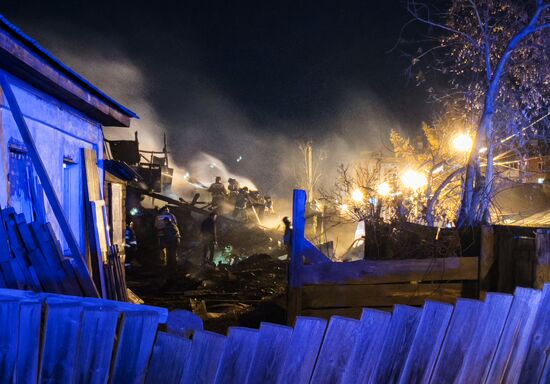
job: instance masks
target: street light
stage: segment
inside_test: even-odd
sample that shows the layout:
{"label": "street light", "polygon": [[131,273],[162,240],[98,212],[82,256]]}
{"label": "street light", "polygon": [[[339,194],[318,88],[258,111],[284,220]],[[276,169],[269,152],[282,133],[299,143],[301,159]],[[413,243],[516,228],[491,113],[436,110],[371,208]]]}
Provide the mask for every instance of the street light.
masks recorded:
{"label": "street light", "polygon": [[462,133],[455,135],[452,140],[452,145],[455,150],[459,152],[468,152],[472,149],[473,142],[472,138],[469,135]]}
{"label": "street light", "polygon": [[378,195],[383,196],[387,196],[391,193],[391,189],[390,185],[386,182],[382,182],[384,183],[379,184],[377,188],[377,191]]}
{"label": "street light", "polygon": [[423,174],[417,171],[411,170],[406,170],[401,176],[401,180],[405,187],[415,191],[427,185],[427,177]]}
{"label": "street light", "polygon": [[359,203],[363,202],[364,198],[362,191],[358,189],[357,189],[352,192],[351,197],[353,201]]}

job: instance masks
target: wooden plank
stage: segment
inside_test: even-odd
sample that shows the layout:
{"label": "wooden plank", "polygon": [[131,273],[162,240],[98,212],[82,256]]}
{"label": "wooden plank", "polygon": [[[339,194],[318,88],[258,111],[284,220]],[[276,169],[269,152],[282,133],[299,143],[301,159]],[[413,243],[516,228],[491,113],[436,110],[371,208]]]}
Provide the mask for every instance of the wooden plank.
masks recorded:
{"label": "wooden plank", "polygon": [[450,258],[430,259],[384,260],[362,260],[338,263],[337,262],[318,264],[304,265],[301,272],[302,284],[307,285],[329,284],[333,283],[358,284],[370,284],[393,283],[417,281],[436,281],[477,280],[478,274],[478,257],[451,257]]}
{"label": "wooden plank", "polygon": [[15,216],[15,220],[21,239],[26,250],[27,257],[36,271],[39,280],[43,288],[48,292],[63,293],[63,288],[58,282],[59,280],[56,275],[56,271],[48,267],[45,258],[34,237],[32,234],[23,214],[19,214]]}
{"label": "wooden plank", "polygon": [[302,286],[301,275],[303,264],[303,258],[302,253],[305,246],[305,209],[307,200],[305,191],[301,190],[294,190],[293,195],[293,209],[290,253],[289,286],[293,288],[299,288]]}
{"label": "wooden plank", "polygon": [[505,294],[489,293],[473,335],[474,342],[471,343],[465,357],[459,374],[457,378],[457,382],[471,383],[484,382],[489,371],[490,365],[496,350],[513,300],[513,296]]}
{"label": "wooden plank", "polygon": [[301,317],[297,317],[290,343],[283,365],[282,370],[278,377],[278,384],[294,383],[298,384],[303,383],[309,383],[324,335],[327,324],[327,320],[299,316]]}
{"label": "wooden plank", "polygon": [[41,323],[42,305],[39,301],[26,300],[22,300],[20,304],[19,325],[17,356],[17,361],[15,373],[15,382],[20,383],[35,383],[38,379],[39,359],[41,335]]}
{"label": "wooden plank", "polygon": [[355,345],[357,333],[361,322],[357,320],[337,316],[333,316],[330,321],[320,351],[315,367],[311,382],[316,383],[337,383],[341,381],[350,358],[353,349]]}
{"label": "wooden plank", "polygon": [[15,375],[15,368],[17,360],[17,355],[19,339],[18,340],[19,332],[20,300],[13,298],[0,298],[0,376],[3,382],[13,382]]}
{"label": "wooden plank", "polygon": [[247,384],[271,384],[276,383],[277,377],[282,368],[285,357],[289,347],[293,329],[290,327],[276,324],[266,323],[261,323],[259,332],[258,342],[247,380]]}
{"label": "wooden plank", "polygon": [[36,147],[16,98],[11,87],[4,73],[0,73],[0,84],[4,92],[4,95],[10,107],[10,110],[18,128],[21,136],[27,148],[29,157],[31,158],[35,171],[39,178],[52,210],[60,227],[66,241],[78,267],[77,272],[80,282],[85,292],[88,296],[97,297],[98,293],[94,286],[74,235],[64,214],[63,209],[38,151]]}
{"label": "wooden plank", "polygon": [[96,306],[92,306],[83,308],[81,331],[80,331],[74,381],[80,383],[106,383],[108,379],[110,367],[116,335],[119,313],[114,307]]}
{"label": "wooden plank", "polygon": [[302,251],[305,258],[311,263],[316,263],[314,264],[323,263],[329,263],[333,261],[325,255],[313,244],[307,240],[304,240],[305,247]]}
{"label": "wooden plank", "polygon": [[334,285],[304,286],[302,298],[302,308],[353,307],[368,307],[391,306],[397,304],[422,305],[426,299],[438,300],[439,298],[447,299],[442,301],[454,300],[461,295],[463,285],[460,283],[437,283],[435,284],[386,284],[364,285]]}
{"label": "wooden plank", "polygon": [[517,382],[521,373],[521,368],[526,357],[531,343],[531,337],[535,320],[541,299],[541,291],[518,287],[515,292],[511,308],[496,352],[488,375],[487,382]]}
{"label": "wooden plank", "polygon": [[164,308],[147,305],[137,305],[124,302],[120,302],[102,299],[81,297],[55,294],[51,293],[36,293],[28,291],[9,289],[0,289],[0,296],[12,297],[37,300],[42,301],[48,298],[56,298],[68,302],[77,303],[83,306],[109,306],[114,307],[121,312],[155,312],[158,316],[158,323],[162,324],[166,323],[168,315],[168,310]]}
{"label": "wooden plank", "polygon": [[463,299],[459,299],[456,305],[450,321],[450,323],[433,372],[431,382],[434,383],[448,383],[455,382],[463,362],[466,353],[473,339],[473,335],[480,317],[484,303],[477,300]]}
{"label": "wooden plank", "polygon": [[203,330],[204,328],[203,322],[201,318],[192,312],[185,310],[181,310],[177,309],[172,311],[168,314],[167,327],[167,331],[170,333],[181,336],[181,337],[190,338],[195,331]]}
{"label": "wooden plank", "polygon": [[537,229],[536,236],[536,252],[535,275],[534,287],[539,289],[543,289],[544,283],[550,282],[550,229]]}
{"label": "wooden plank", "polygon": [[345,371],[341,382],[344,384],[355,384],[368,383],[373,373],[376,366],[378,356],[382,347],[392,314],[391,313],[372,309],[364,309],[361,317],[359,329],[357,335],[356,341],[350,355],[350,359]]}
{"label": "wooden plank", "polygon": [[41,353],[39,381],[50,383],[64,383],[71,382],[74,376],[76,359],[78,344],[78,336],[80,331],[82,307],[79,303],[68,303],[61,300],[52,298],[46,301],[46,306],[44,332],[41,348]]}
{"label": "wooden plank", "polygon": [[498,270],[496,262],[495,248],[494,239],[495,241],[494,231],[494,227],[491,225],[481,225],[481,248],[479,264],[479,278],[480,290],[487,292],[493,289],[496,289]]}
{"label": "wooden plank", "polygon": [[219,384],[229,383],[242,384],[246,382],[251,365],[257,346],[259,332],[255,329],[236,327],[230,327],[228,333],[225,349],[222,355],[215,382]]}
{"label": "wooden plank", "polygon": [[89,228],[91,232],[90,234],[93,238],[93,250],[92,254],[96,256],[97,265],[95,265],[96,283],[101,289],[101,294],[103,298],[109,298],[114,299],[114,297],[109,297],[107,287],[107,278],[105,269],[105,265],[109,263],[107,257],[109,250],[108,245],[106,224],[104,218],[105,203],[102,199],[95,201],[90,201],[91,221],[88,222]]}
{"label": "wooden plank", "polygon": [[50,236],[49,228],[36,222],[28,224],[32,233],[37,243],[40,248],[51,273],[51,275],[62,288],[62,293],[72,295],[81,295],[82,292],[74,275],[74,273],[68,273],[63,266],[62,259],[64,259],[63,255],[59,254],[55,242]]}
{"label": "wooden plank", "polygon": [[433,370],[449,324],[453,310],[453,306],[435,302],[427,301],[423,308],[418,327],[415,335],[402,373],[399,379],[399,383],[405,384],[410,383],[428,383]]}
{"label": "wooden plank", "polygon": [[[550,349],[550,321],[548,321],[550,314],[550,284],[544,284],[541,302],[534,322],[532,336],[530,342],[529,349],[520,373],[519,383],[527,384],[537,382],[541,376],[545,366],[548,353]],[[546,365],[547,369],[550,365]]]}
{"label": "wooden plank", "polygon": [[166,384],[172,383],[179,384],[182,378],[186,362],[188,358],[192,343],[191,340],[172,334],[163,332],[158,332],[148,369],[145,383],[150,384],[162,383]]}
{"label": "wooden plank", "polygon": [[139,312],[125,312],[122,317],[117,338],[118,342],[115,349],[112,368],[111,369],[111,381],[116,383],[120,382],[137,383],[142,383],[145,379],[146,369],[152,350],[158,326],[158,313],[151,311],[141,311]]}
{"label": "wooden plank", "polygon": [[220,361],[222,355],[225,347],[226,337],[212,332],[204,331],[197,331],[194,336],[188,360],[186,364],[183,376],[181,383],[191,383],[204,384],[213,383],[215,379]]}
{"label": "wooden plank", "polygon": [[7,208],[2,210],[2,215],[4,223],[5,223],[10,247],[15,260],[18,266],[18,270],[21,272],[25,282],[25,286],[35,291],[41,291],[42,289],[40,283],[29,267],[30,264],[26,254],[26,251],[19,236],[17,226],[14,219],[16,214],[13,208]]}
{"label": "wooden plank", "polygon": [[385,340],[380,351],[377,364],[370,383],[392,383],[397,382],[402,371],[417,329],[421,315],[422,310],[410,306],[396,305],[388,329]]}

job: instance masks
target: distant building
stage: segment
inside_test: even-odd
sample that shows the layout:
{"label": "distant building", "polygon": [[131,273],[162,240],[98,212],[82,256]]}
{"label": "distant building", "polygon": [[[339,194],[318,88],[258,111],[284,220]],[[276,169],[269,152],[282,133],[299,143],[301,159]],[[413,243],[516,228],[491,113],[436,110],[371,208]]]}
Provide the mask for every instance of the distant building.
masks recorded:
{"label": "distant building", "polygon": [[[128,127],[136,114],[118,103],[54,57],[4,18],[0,15],[0,71],[6,75],[20,107],[42,161],[45,166],[72,230],[82,251],[85,251],[84,187],[82,148],[95,150],[98,159],[100,192],[104,190],[104,175],[102,164],[104,147],[103,126]],[[13,206],[17,212],[24,213],[27,221],[35,220],[40,215],[52,223],[59,239],[63,238],[52,211],[42,192],[41,185],[27,151],[27,146],[20,134],[3,91],[0,95],[0,206]]]}

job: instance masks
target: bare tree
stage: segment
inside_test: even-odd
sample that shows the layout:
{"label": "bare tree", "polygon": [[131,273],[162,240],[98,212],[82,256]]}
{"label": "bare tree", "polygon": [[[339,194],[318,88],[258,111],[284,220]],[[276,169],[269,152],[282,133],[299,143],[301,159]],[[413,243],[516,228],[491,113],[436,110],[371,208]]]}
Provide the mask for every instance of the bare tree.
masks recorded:
{"label": "bare tree", "polygon": [[[436,44],[414,56],[413,65],[430,57],[428,67],[434,72],[449,78],[449,89],[446,95],[437,97],[447,103],[459,101],[470,118],[476,121],[473,131],[473,147],[467,161],[458,221],[460,227],[490,220],[490,203],[495,191],[495,157],[500,155],[497,151],[502,149],[503,140],[510,136],[521,138],[527,132],[523,129],[548,110],[550,89],[549,74],[549,56],[550,2],[543,0],[525,1],[499,0],[454,0],[449,9],[443,12],[438,12],[426,4],[410,0],[407,7],[414,20],[428,26],[428,39]],[[418,78],[422,80],[426,74],[419,70]]]}

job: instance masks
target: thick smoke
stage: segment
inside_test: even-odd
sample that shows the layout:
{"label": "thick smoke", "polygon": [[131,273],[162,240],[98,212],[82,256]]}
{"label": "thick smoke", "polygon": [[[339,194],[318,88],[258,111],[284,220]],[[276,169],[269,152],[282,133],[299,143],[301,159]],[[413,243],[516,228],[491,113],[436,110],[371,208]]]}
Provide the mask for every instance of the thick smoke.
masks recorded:
{"label": "thick smoke", "polygon": [[172,193],[188,199],[197,189],[186,181],[186,175],[205,185],[209,185],[217,175],[225,180],[230,177],[235,177],[243,184],[275,197],[278,210],[281,215],[289,214],[290,200],[292,188],[299,187],[299,178],[303,160],[297,144],[302,140],[312,140],[315,152],[323,155],[314,157],[316,161],[321,161],[319,168],[322,175],[319,186],[327,189],[333,185],[337,166],[354,162],[363,157],[370,151],[381,150],[391,128],[398,128],[376,96],[365,90],[355,90],[352,86],[342,90],[338,104],[333,106],[332,117],[306,125],[291,121],[272,121],[269,126],[254,124],[239,107],[215,85],[194,72],[182,68],[180,76],[186,80],[177,82],[186,86],[181,89],[168,89],[174,84],[164,84],[170,94],[181,94],[181,100],[172,101],[175,110],[171,110],[169,118],[162,118],[151,95],[151,80],[137,64],[115,47],[103,47],[101,52],[109,52],[109,57],[95,50],[84,51],[79,47],[59,44],[63,39],[56,36],[51,39],[58,42],[54,51],[61,59],[115,99],[135,111],[141,119],[132,121],[131,129],[117,128],[105,128],[106,137],[112,139],[133,139],[133,131],[138,130],[141,150],[161,150],[163,143],[163,133],[167,134],[171,165],[175,170]]}

